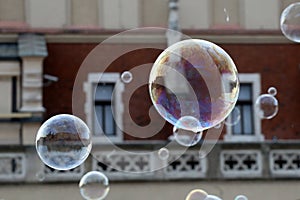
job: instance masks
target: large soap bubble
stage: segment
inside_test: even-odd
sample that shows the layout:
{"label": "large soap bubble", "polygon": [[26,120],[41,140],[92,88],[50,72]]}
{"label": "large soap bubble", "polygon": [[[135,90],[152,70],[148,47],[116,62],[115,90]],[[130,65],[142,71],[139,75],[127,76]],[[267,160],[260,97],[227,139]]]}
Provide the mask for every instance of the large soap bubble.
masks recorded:
{"label": "large soap bubble", "polygon": [[89,128],[87,126],[82,120],[75,116],[66,114],[61,114],[50,118],[42,124],[38,131],[36,138],[36,149],[39,156],[44,163],[50,167],[59,170],[68,170],[74,168],[78,166],[84,162],[88,156],[91,150],[92,146]]}
{"label": "large soap bubble", "polygon": [[[192,39],[188,39],[177,43],[164,50],[159,56],[155,62],[151,71],[149,81],[149,88],[151,99],[160,115],[175,126],[180,117],[189,116],[197,118],[201,125],[201,131],[211,128],[222,122],[229,114],[234,107],[238,97],[239,87],[238,73],[234,63],[228,54],[221,48],[215,44],[204,40]],[[189,130],[189,127],[180,127]]]}
{"label": "large soap bubble", "polygon": [[281,15],[280,21],[280,25],[282,33],[290,40],[296,42],[300,43],[300,2],[296,2],[296,3],[291,4],[287,7],[284,10]]}

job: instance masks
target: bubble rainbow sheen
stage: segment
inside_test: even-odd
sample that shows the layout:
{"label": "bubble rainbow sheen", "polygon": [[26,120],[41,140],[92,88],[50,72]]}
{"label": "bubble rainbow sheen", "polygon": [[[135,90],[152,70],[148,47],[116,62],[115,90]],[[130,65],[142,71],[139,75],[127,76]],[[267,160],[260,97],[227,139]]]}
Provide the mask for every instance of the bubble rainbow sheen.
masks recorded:
{"label": "bubble rainbow sheen", "polygon": [[[229,55],[220,47],[215,44],[208,41],[196,39],[188,39],[174,44],[163,51],[156,60],[151,70],[149,80],[149,90],[151,99],[156,109],[165,120],[166,120],[175,126],[179,118],[186,116],[192,116],[199,120],[202,130],[205,130],[215,126],[223,121],[229,114],[234,107],[238,97],[239,87],[238,73],[235,64]],[[191,128],[182,126],[183,129],[189,130]]]}

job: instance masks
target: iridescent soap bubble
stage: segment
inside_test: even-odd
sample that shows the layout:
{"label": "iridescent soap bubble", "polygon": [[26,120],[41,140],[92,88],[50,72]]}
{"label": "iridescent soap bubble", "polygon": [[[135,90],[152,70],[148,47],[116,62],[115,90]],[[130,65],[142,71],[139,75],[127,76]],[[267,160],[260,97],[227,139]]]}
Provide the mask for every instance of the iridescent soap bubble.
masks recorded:
{"label": "iridescent soap bubble", "polygon": [[249,199],[245,196],[243,195],[239,195],[237,196],[236,196],[234,200],[247,200]]}
{"label": "iridescent soap bubble", "polygon": [[285,37],[292,41],[300,43],[300,2],[296,2],[296,3],[291,4],[283,10],[282,15],[281,13],[280,24],[281,30]]}
{"label": "iridescent soap bubble", "polygon": [[200,122],[195,118],[191,116],[184,116],[179,119],[173,128],[173,134],[176,141],[178,143],[181,145],[188,147],[196,145],[201,139],[202,137],[202,131],[198,131],[202,129],[201,126]]}
{"label": "iridescent soap bubble", "polygon": [[204,199],[207,200],[223,200],[217,196],[213,195],[209,195]]}
{"label": "iridescent soap bubble", "polygon": [[[149,88],[151,99],[157,111],[169,122],[175,126],[178,120],[184,116],[191,116],[197,119],[200,123],[201,131],[211,128],[224,121],[234,107],[238,97],[239,89],[239,85],[238,74],[234,63],[228,54],[218,46],[210,42],[203,40],[189,39],[174,44],[163,51],[156,60],[152,68],[149,79]],[[180,128],[189,130],[188,127],[182,127]]]}
{"label": "iridescent soap bubble", "polygon": [[208,195],[204,190],[199,189],[195,189],[191,191],[190,191],[185,200],[205,200]]}
{"label": "iridescent soap bubble", "polygon": [[255,103],[255,111],[258,117],[259,117],[262,119],[270,119],[277,115],[278,109],[278,103],[277,99],[273,96],[269,94],[261,94],[257,99]]}
{"label": "iridescent soap bubble", "polygon": [[277,92],[277,89],[274,87],[270,87],[268,90],[268,94],[273,95],[271,96],[276,96]]}
{"label": "iridescent soap bubble", "polygon": [[224,120],[225,125],[229,126],[233,126],[239,123],[241,117],[240,110],[238,107],[235,107],[231,112],[229,116],[227,117],[225,121]]}
{"label": "iridescent soap bubble", "polygon": [[92,146],[89,129],[85,123],[79,118],[75,116],[67,114],[61,114],[50,118],[42,124],[37,133],[36,138],[36,149],[39,156],[42,161],[47,165],[52,168],[59,170],[68,170],[74,168],[78,166],[84,162],[88,156],[91,150]]}
{"label": "iridescent soap bubble", "polygon": [[108,195],[110,187],[109,186],[109,181],[107,177],[102,173],[97,171],[93,171],[86,173],[81,179],[79,183],[80,192],[82,197],[87,200],[101,200],[105,198]]}
{"label": "iridescent soap bubble", "polygon": [[161,148],[160,150],[159,148],[158,155],[161,160],[167,160],[169,157],[169,150],[166,148]]}
{"label": "iridescent soap bubble", "polygon": [[128,71],[126,71],[122,73],[121,76],[121,80],[125,83],[130,83],[132,81],[133,77],[132,73]]}

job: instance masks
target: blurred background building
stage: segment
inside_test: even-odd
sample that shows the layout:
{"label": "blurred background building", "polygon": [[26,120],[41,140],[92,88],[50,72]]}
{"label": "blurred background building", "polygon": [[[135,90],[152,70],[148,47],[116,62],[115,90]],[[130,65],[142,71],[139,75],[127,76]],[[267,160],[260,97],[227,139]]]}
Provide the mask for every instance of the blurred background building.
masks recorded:
{"label": "blurred background building", "polygon": [[[279,20],[284,8],[296,0],[179,0],[177,6],[178,25],[182,33],[192,38],[205,39],[218,44],[230,54],[238,68],[241,85],[241,91],[237,105],[241,111],[241,118],[238,124],[230,127],[226,126],[219,140],[207,157],[199,159],[199,149],[201,144],[190,148],[177,160],[165,168],[155,171],[151,170],[162,163],[151,156],[145,156],[133,152],[151,151],[165,145],[172,134],[172,126],[168,123],[156,134],[135,130],[133,122],[139,126],[144,126],[150,123],[148,111],[152,104],[148,92],[147,82],[152,63],[168,44],[165,31],[148,31],[125,35],[122,40],[105,43],[103,53],[92,70],[86,70],[76,78],[79,68],[88,64],[82,64],[84,60],[97,45],[106,39],[125,30],[141,27],[170,27],[169,15],[171,7],[169,0],[51,0],[0,0],[0,199],[10,200],[21,199],[81,199],[77,183],[85,172],[92,170],[103,171],[111,181],[111,191],[107,198],[115,200],[122,199],[184,199],[189,190],[201,188],[226,200],[243,193],[251,199],[284,199],[295,200],[300,199],[300,129],[299,124],[300,96],[299,92],[300,48],[299,44],[291,42],[281,34]],[[75,108],[77,115],[87,122],[93,134],[93,155],[81,166],[69,171],[57,171],[45,166],[39,159],[35,150],[35,135],[42,122],[55,114],[73,113]],[[266,92],[271,85],[278,89],[279,112],[276,117],[270,120],[261,120],[254,115],[254,103],[259,95]],[[146,80],[145,84],[132,93],[130,98],[126,92],[131,84],[123,85],[115,90],[117,98],[111,101],[114,86],[123,72],[145,64],[145,71],[133,73],[133,80]],[[121,148],[134,153],[130,156],[117,151],[113,152],[105,137]],[[102,65],[116,53],[127,48],[135,50],[118,57],[108,65]],[[72,95],[75,80],[79,79],[80,87],[75,88],[79,95],[72,111]],[[118,129],[110,111],[111,106],[115,109],[116,118],[129,133],[124,133],[122,127]],[[119,172],[108,167],[110,162],[130,173]],[[181,146],[172,145],[169,157],[175,156]],[[162,119],[156,112],[154,123],[161,124]],[[151,172],[144,174],[137,174],[145,169]],[[102,124],[103,132],[97,126],[98,122]],[[138,48],[149,45],[156,48]],[[97,78],[100,73],[103,78],[100,82]],[[128,112],[134,121],[129,121]],[[144,137],[138,137],[142,133]]]}

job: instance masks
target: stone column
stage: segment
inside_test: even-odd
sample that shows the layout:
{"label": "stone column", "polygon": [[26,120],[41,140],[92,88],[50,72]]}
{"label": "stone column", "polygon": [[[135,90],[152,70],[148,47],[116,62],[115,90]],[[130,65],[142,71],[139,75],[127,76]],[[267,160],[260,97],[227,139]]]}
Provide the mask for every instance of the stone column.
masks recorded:
{"label": "stone column", "polygon": [[21,100],[21,107],[20,111],[25,112],[32,112],[34,113],[39,112],[43,112],[46,110],[43,106],[42,90],[43,84],[43,61],[47,54],[46,43],[44,37],[45,36],[33,34],[25,34],[19,36],[19,46],[18,44],[19,51],[19,55],[22,60],[22,80],[21,89],[22,93]]}

